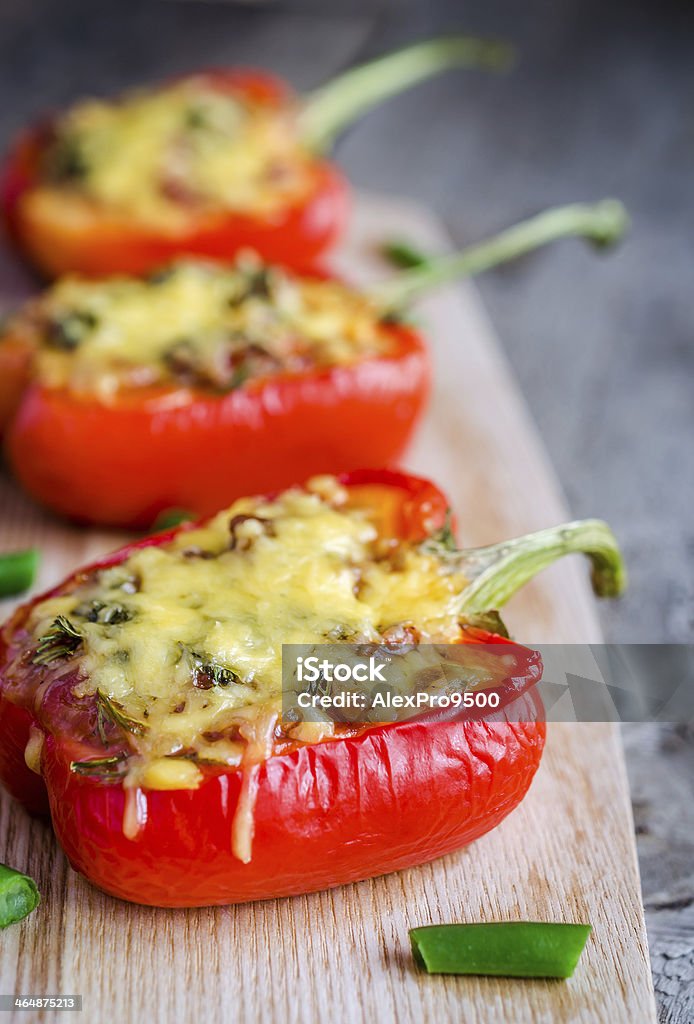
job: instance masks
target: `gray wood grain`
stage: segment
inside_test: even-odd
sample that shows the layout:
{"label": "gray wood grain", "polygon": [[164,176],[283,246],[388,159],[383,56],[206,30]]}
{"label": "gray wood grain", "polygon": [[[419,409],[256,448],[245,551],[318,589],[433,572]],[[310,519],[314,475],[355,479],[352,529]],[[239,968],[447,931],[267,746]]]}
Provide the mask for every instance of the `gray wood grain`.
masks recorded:
{"label": "gray wood grain", "polygon": [[[567,244],[485,277],[480,286],[494,324],[507,350],[576,515],[600,514],[611,521],[623,544],[632,574],[630,594],[602,615],[609,640],[685,643],[694,633],[694,472],[691,455],[694,426],[694,367],[692,273],[694,210],[694,66],[691,55],[694,9],[675,0],[658,4],[564,0],[511,5],[500,0],[355,2],[307,3],[273,6],[153,1],[127,6],[112,0],[94,4],[81,0],[5,0],[0,11],[0,136],[5,139],[32,114],[88,90],[103,91],[192,66],[238,61],[268,64],[306,89],[349,62],[434,31],[467,28],[513,37],[523,56],[511,79],[454,73],[418,89],[365,119],[339,146],[338,158],[357,184],[412,195],[437,209],[457,241],[471,240],[551,203],[616,193],[629,204],[634,222],[631,238],[619,253],[600,260],[577,244]],[[655,978],[662,1020],[679,1024],[692,1019],[694,902],[693,853],[694,741],[690,732],[653,726],[627,726],[625,731]]]}
{"label": "gray wood grain", "polygon": [[694,1020],[694,957],[692,953],[694,920],[694,731],[682,726],[657,726],[650,724],[623,726],[623,731],[634,815],[652,968],[660,1022],[683,1024]]}

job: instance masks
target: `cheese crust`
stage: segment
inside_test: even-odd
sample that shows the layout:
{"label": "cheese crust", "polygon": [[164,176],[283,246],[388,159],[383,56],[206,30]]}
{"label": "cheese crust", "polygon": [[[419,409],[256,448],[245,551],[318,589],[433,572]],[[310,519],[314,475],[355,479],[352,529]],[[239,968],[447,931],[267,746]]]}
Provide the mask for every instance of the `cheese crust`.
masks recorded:
{"label": "cheese crust", "polygon": [[192,76],[162,87],[130,93],[116,100],[89,99],[75,104],[54,122],[52,139],[44,155],[39,191],[73,205],[83,204],[119,212],[146,227],[170,233],[185,229],[192,217],[199,218],[225,211],[268,217],[308,194],[311,188],[311,157],[298,140],[295,105],[270,106],[253,100],[241,91],[222,91],[204,76]]}
{"label": "cheese crust", "polygon": [[261,377],[348,365],[360,359],[390,353],[394,348],[394,339],[381,321],[378,309],[365,297],[336,281],[297,277],[261,263],[250,253],[231,267],[185,259],[148,278],[115,277],[100,281],[66,277],[20,311],[9,323],[5,333],[22,340],[35,354],[35,376],[48,387],[66,387],[76,393],[107,399],[124,389],[164,386],[190,387],[223,394]]}
{"label": "cheese crust", "polygon": [[[106,719],[124,730],[135,756],[129,768],[131,783],[154,788],[193,788],[201,780],[195,762],[234,765],[268,757],[280,735],[277,724],[282,703],[282,644],[373,643],[405,638],[417,642],[454,643],[461,639],[460,597],[466,582],[459,571],[421,546],[380,535],[368,508],[350,506],[349,492],[334,479],[322,477],[273,499],[245,498],[201,526],[181,531],[169,542],[136,550],[121,563],[76,580],[67,593],[37,603],[27,625],[46,678],[53,680],[69,672],[78,679],[71,690],[76,698],[96,698]],[[302,742],[329,740],[334,731],[332,722],[297,725],[298,734],[283,737]],[[45,643],[56,623],[67,623],[76,635],[58,656]]]}

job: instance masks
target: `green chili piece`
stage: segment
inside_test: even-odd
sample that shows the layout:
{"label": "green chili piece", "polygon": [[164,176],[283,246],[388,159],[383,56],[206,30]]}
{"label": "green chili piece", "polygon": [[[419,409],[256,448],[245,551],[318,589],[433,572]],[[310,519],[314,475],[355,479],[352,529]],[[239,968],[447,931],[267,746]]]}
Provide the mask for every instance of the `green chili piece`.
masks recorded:
{"label": "green chili piece", "polygon": [[33,548],[26,550],[0,555],[0,597],[11,596],[25,591],[33,584],[39,561],[39,551]]}
{"label": "green chili piece", "polygon": [[429,262],[430,257],[407,241],[399,239],[393,239],[383,243],[380,248],[381,255],[394,266],[401,269],[409,269],[423,266]]}
{"label": "green chili piece", "polygon": [[156,533],[165,530],[171,529],[186,522],[194,520],[195,516],[189,511],[178,508],[171,508],[163,511],[159,514],[152,525],[151,532]]}
{"label": "green chili piece", "polygon": [[0,928],[4,928],[21,920],[32,912],[40,904],[40,895],[34,881],[21,873],[4,865],[0,864]]}
{"label": "green chili piece", "polygon": [[567,978],[572,975],[592,929],[590,925],[579,924],[532,922],[501,922],[495,923],[453,924],[422,927],[409,930],[415,961],[429,973],[539,978]]}

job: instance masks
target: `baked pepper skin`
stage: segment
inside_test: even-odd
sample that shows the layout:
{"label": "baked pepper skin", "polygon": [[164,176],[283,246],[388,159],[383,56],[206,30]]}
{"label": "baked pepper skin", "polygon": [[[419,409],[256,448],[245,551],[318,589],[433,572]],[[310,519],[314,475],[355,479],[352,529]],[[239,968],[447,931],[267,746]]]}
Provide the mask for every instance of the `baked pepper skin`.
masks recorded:
{"label": "baked pepper skin", "polygon": [[0,442],[4,438],[7,427],[31,381],[32,363],[32,350],[21,338],[6,333],[0,340]]}
{"label": "baked pepper skin", "polygon": [[[349,210],[349,195],[346,181],[333,164],[316,157],[311,163],[312,185],[307,194],[278,212],[263,217],[230,211],[197,217],[185,232],[167,233],[145,227],[126,215],[96,207],[78,218],[47,219],[32,201],[32,192],[40,182],[40,165],[52,128],[49,120],[24,133],[10,150],[0,182],[0,200],[9,232],[20,249],[41,272],[51,278],[70,272],[97,277],[115,273],[142,274],[186,253],[226,262],[242,249],[253,249],[268,261],[299,269],[309,269],[323,252],[332,247],[344,230]],[[293,101],[286,84],[262,71],[235,69],[204,71],[187,77],[204,80],[216,90],[249,97],[271,108],[279,108]]]}
{"label": "baked pepper skin", "polygon": [[[81,522],[132,528],[147,528],[163,510],[179,506],[205,517],[243,495],[278,489],[317,473],[346,471],[362,466],[382,466],[400,458],[427,402],[430,388],[430,358],[420,334],[402,325],[386,325],[384,329],[395,343],[392,352],[359,360],[353,364],[250,380],[244,387],[220,396],[178,386],[122,391],[108,403],[33,383],[25,389],[6,430],[5,453],[14,475],[34,498],[61,514]],[[0,346],[0,362],[7,343],[7,337]]]}
{"label": "baked pepper skin", "polygon": [[[0,722],[3,726],[3,755],[0,761],[0,780],[32,811],[41,811],[36,793],[38,776],[28,770],[22,754],[33,722],[45,735],[40,764],[54,829],[73,867],[104,891],[126,900],[155,906],[184,907],[223,904],[307,893],[417,865],[458,849],[496,826],[523,798],[539,764],[546,736],[542,706],[533,686],[542,672],[538,656],[528,656],[527,677],[515,680],[512,704],[483,721],[411,721],[367,728],[359,734],[319,744],[303,745],[269,758],[258,767],[252,857],[246,865],[231,853],[231,832],[243,779],[242,770],[204,768],[205,778],[198,790],[145,791],[146,820],[134,840],[123,836],[125,793],[121,783],[71,773],[70,761],[99,754],[90,743],[59,731],[61,702],[70,702],[71,679],[45,693],[39,708],[16,708],[3,691],[3,666],[27,638],[22,629],[33,603],[19,609],[4,631],[0,651]],[[343,483],[381,502],[383,518],[399,536],[417,540],[445,523],[447,499],[430,483],[393,472],[367,471],[343,476]],[[501,637],[471,629],[470,642],[505,643]],[[133,550],[132,544],[98,565],[117,565]],[[142,540],[139,546],[164,543],[175,531]]]}

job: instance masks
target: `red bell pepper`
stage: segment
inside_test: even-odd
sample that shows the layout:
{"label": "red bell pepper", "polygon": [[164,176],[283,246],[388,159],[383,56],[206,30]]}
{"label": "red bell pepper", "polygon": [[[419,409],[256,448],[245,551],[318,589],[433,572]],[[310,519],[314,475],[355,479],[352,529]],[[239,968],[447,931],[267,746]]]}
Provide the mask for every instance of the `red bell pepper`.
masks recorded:
{"label": "red bell pepper", "polygon": [[73,395],[69,390],[49,388],[36,381],[27,388],[9,428],[5,450],[14,474],[30,494],[54,510],[77,521],[146,529],[162,511],[176,506],[204,516],[238,496],[284,486],[311,474],[358,466],[386,464],[400,456],[425,405],[430,383],[429,359],[421,335],[408,327],[391,325],[384,328],[395,343],[392,352],[353,364],[294,375],[284,374],[248,382],[244,387],[220,396],[198,391],[189,394],[176,387],[130,390],[109,403]]}
{"label": "red bell pepper", "polygon": [[0,345],[0,429],[6,426],[6,455],[15,475],[34,497],[60,513],[80,521],[136,528],[149,526],[161,511],[176,506],[204,516],[241,495],[284,486],[309,475],[391,463],[401,456],[427,400],[430,381],[429,355],[420,333],[388,316],[424,289],[453,278],[472,274],[558,238],[578,233],[601,245],[618,237],[624,225],[624,211],[619,203],[608,200],[596,204],[564,207],[545,212],[459,254],[440,257],[378,286],[372,292],[374,319],[381,317],[379,330],[391,343],[390,351],[332,367],[261,376],[223,394],[170,382],[155,388],[128,386],[106,400],[48,384],[32,374],[32,356],[10,322]]}
{"label": "red bell pepper", "polygon": [[[0,780],[33,813],[50,808],[54,829],[73,866],[104,891],[133,902],[174,907],[219,904],[309,892],[412,866],[460,848],[498,824],[522,800],[538,767],[545,739],[542,705],[533,686],[542,672],[538,655],[527,650],[523,670],[512,683],[511,702],[483,721],[422,719],[360,728],[317,744],[287,744],[257,765],[252,852],[246,864],[233,853],[231,837],[246,770],[205,766],[202,784],[194,790],[137,791],[141,827],[131,839],[123,833],[126,794],[120,780],[76,773],[72,763],[104,756],[95,723],[94,699],[74,696],[75,672],[44,677],[45,670],[31,663],[36,644],[26,630],[27,617],[39,598],[18,610],[2,632],[0,656]],[[625,582],[617,545],[605,523],[589,521],[549,530],[505,544],[460,554],[469,583],[460,602],[464,621],[487,609],[490,596],[499,606],[538,569],[566,553],[581,550],[592,558],[596,593],[614,596]],[[387,471],[366,471],[342,477],[353,503],[370,510],[381,536],[420,541],[441,528],[447,517],[445,496],[429,482]],[[51,592],[52,597],[98,569],[121,563],[137,547],[166,544],[176,530],[140,541],[79,572]],[[506,643],[503,637],[472,627],[465,629],[465,643]],[[24,685],[17,687],[17,657],[25,669]],[[14,660],[12,684],[7,666]]]}
{"label": "red bell pepper", "polygon": [[[244,99],[285,116],[296,116],[296,153],[308,160],[309,186],[281,208],[265,213],[220,207],[200,213],[181,197],[187,213],[186,227],[162,228],[150,226],[126,209],[88,199],[76,210],[36,199],[46,182],[43,166],[54,132],[55,119],[50,119],[27,131],[11,149],[0,189],[2,204],[12,237],[32,262],[49,277],[71,271],[97,276],[113,273],[141,274],[183,253],[227,261],[239,250],[252,248],[268,260],[305,270],[342,235],[348,213],[348,190],[340,171],[321,157],[340,129],[373,105],[404,88],[451,66],[495,67],[506,60],[506,49],[496,43],[455,37],[418,44],[346,73],[302,101],[296,99],[287,85],[265,72],[244,70],[210,70],[185,77],[203,81],[208,88]],[[73,182],[67,192],[74,201],[75,190]]]}

